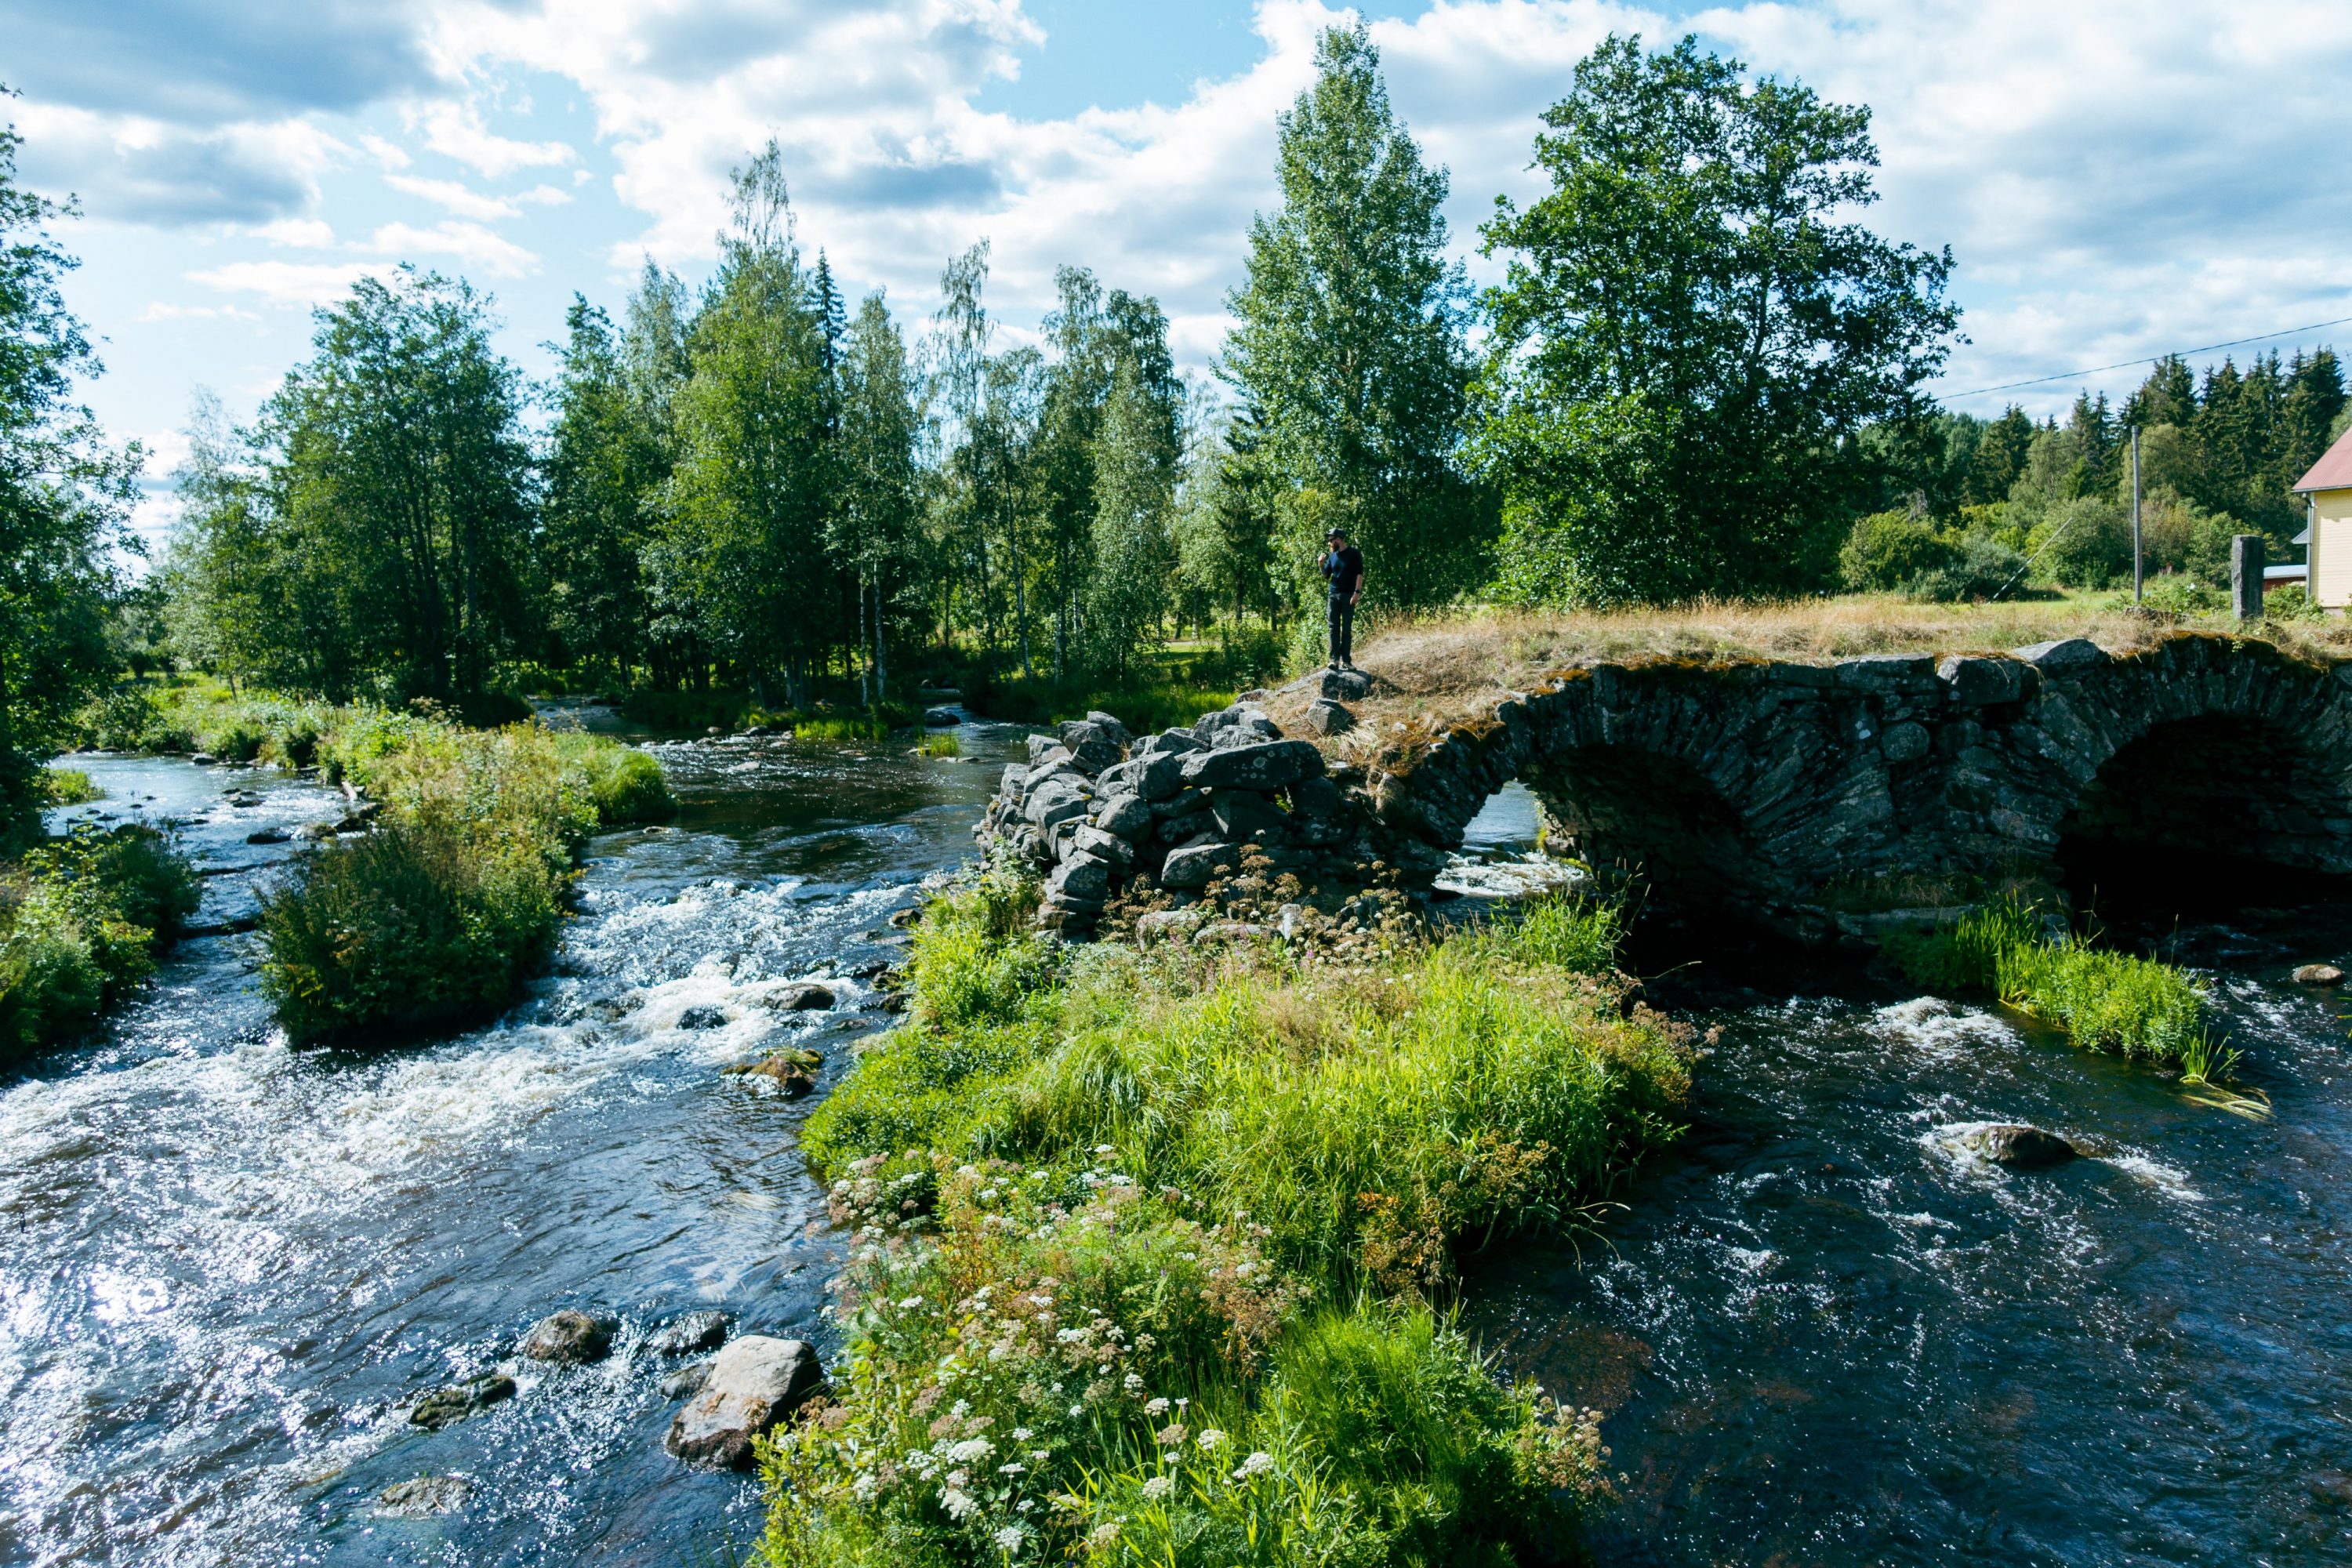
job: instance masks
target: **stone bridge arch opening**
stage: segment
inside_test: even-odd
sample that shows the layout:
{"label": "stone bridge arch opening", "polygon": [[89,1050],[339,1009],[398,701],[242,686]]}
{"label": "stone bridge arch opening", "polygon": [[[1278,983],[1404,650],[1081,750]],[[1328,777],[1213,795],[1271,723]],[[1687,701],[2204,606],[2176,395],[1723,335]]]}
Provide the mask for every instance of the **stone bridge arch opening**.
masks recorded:
{"label": "stone bridge arch opening", "polygon": [[1518,776],[1542,807],[1549,830],[1565,838],[1573,855],[1588,863],[1603,885],[1622,885],[1675,910],[1713,915],[1769,896],[1759,884],[1754,847],[1738,810],[1696,766],[1679,757],[1629,744],[1591,744],[1560,751],[1528,763]]}
{"label": "stone bridge arch opening", "polygon": [[2086,786],[2061,825],[2055,861],[2077,906],[2111,902],[2163,913],[2285,901],[2291,897],[2340,892],[2352,868],[2352,795],[2346,774],[2294,729],[2243,715],[2216,713],[2158,722],[2115,752]]}

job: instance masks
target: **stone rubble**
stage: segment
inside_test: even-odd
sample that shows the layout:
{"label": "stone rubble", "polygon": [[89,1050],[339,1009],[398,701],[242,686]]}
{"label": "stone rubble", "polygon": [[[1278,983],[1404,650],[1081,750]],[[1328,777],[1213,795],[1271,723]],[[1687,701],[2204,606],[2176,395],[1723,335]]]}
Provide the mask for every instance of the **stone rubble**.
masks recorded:
{"label": "stone rubble", "polygon": [[[1024,861],[1045,878],[1042,924],[1075,937],[1093,931],[1111,901],[1143,881],[1189,900],[1215,879],[1241,871],[1244,849],[1255,849],[1272,869],[1360,882],[1379,848],[1366,835],[1381,837],[1360,792],[1351,796],[1331,780],[1322,752],[1311,741],[1291,738],[1253,700],[1202,715],[1193,725],[1136,737],[1112,715],[1097,711],[1030,739],[1027,762],[1008,766],[975,834],[984,844]],[[1139,932],[1183,939],[1202,930],[1203,918],[1181,909],[1147,913]],[[1349,671],[1312,679],[1318,689],[1365,695],[1370,679]],[[1327,695],[1317,705],[1347,711]]]}

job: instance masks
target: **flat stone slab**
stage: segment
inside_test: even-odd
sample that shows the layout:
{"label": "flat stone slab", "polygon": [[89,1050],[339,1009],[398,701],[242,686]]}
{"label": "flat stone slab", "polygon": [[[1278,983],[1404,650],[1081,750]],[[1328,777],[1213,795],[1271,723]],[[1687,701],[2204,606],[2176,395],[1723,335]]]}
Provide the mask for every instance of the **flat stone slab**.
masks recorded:
{"label": "flat stone slab", "polygon": [[2012,650],[2011,657],[2050,675],[2063,675],[2080,672],[2105,663],[2110,656],[2088,638],[2074,637],[2033,644]]}
{"label": "flat stone slab", "polygon": [[1320,752],[1310,742],[1298,740],[1261,741],[1187,757],[1182,767],[1182,782],[1194,786],[1272,792],[1321,774],[1325,768]]}

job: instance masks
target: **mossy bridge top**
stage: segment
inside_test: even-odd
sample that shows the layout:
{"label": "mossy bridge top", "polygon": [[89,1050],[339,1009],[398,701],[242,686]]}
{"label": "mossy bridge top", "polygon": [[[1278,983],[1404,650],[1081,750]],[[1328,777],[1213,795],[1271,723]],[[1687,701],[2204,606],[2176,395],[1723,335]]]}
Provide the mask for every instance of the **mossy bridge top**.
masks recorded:
{"label": "mossy bridge top", "polygon": [[1410,756],[1373,764],[1361,783],[1373,813],[1411,859],[1457,847],[1481,805],[1513,779],[1533,790],[1551,824],[1594,867],[1623,869],[1670,903],[1717,909],[1820,940],[1914,903],[1963,903],[2000,884],[2041,884],[2085,902],[2105,877],[2254,868],[2326,876],[2352,875],[2352,666],[2323,668],[2252,638],[2180,633],[2125,655],[2076,637],[1991,656],[1872,655],[1832,664],[1660,659],[1566,668]]}

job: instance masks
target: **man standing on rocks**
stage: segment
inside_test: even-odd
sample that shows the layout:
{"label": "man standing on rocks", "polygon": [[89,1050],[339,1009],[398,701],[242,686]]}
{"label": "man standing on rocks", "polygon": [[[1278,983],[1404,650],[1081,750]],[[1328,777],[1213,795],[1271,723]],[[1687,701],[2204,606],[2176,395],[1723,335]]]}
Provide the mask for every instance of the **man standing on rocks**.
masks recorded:
{"label": "man standing on rocks", "polygon": [[1328,584],[1329,668],[1352,668],[1352,621],[1356,604],[1360,595],[1364,571],[1362,553],[1349,543],[1344,531],[1335,528],[1327,535],[1327,551],[1320,566]]}

